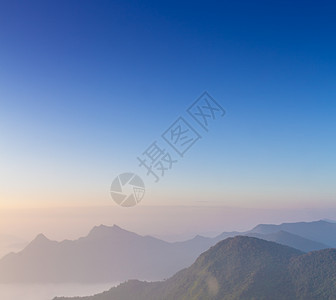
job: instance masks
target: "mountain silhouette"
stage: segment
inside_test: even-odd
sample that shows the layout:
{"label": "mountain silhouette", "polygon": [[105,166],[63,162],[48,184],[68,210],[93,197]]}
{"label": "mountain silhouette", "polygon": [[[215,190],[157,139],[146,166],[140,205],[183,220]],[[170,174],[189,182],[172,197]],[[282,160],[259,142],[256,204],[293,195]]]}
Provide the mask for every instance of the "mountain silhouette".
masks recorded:
{"label": "mountain silhouette", "polygon": [[[65,240],[61,242],[52,241],[42,234],[39,235],[19,253],[11,253],[0,259],[0,283],[68,283],[87,282],[98,283],[123,281],[133,278],[145,280],[160,280],[170,277],[178,271],[191,265],[200,254],[225,238],[242,235],[255,237],[289,246],[305,252],[329,248],[331,246],[315,240],[328,241],[332,243],[336,233],[336,224],[320,221],[308,223],[291,223],[279,225],[259,225],[250,231],[244,232],[225,232],[214,238],[198,236],[186,241],[171,243],[149,236],[142,236],[121,228],[117,225],[111,226],[100,225],[93,228],[87,236],[74,240]],[[300,232],[301,236],[292,232]],[[328,232],[321,232],[323,228]],[[285,228],[291,232],[280,229]]]}
{"label": "mountain silhouette", "polygon": [[213,243],[211,239],[203,238],[196,238],[186,242],[169,243],[150,236],[141,236],[123,229],[115,225],[111,227],[102,225],[93,228],[87,236],[74,241],[66,240],[61,242],[51,241],[41,233],[19,253],[11,253],[0,259],[0,283],[46,283],[69,282],[113,282],[126,280],[130,278],[153,279],[161,279],[169,277],[182,268],[189,266],[199,254],[209,248]]}

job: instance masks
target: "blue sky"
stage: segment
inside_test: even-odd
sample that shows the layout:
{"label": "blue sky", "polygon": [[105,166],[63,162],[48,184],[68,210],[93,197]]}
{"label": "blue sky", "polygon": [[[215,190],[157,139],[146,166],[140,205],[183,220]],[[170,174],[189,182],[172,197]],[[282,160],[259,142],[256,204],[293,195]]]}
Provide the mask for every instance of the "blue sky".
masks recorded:
{"label": "blue sky", "polygon": [[[336,72],[335,5],[330,1],[224,1],[220,4],[215,2],[108,1],[5,1],[0,4],[0,129],[2,140],[0,154],[2,188],[0,196],[3,203],[27,204],[38,201],[52,203],[75,201],[79,202],[111,203],[108,193],[109,185],[115,176],[126,171],[133,171],[142,176],[148,188],[147,204],[194,203],[198,201],[250,207],[257,206],[333,206],[335,202],[335,184]],[[209,132],[157,185],[137,165],[136,156],[140,155],[206,89],[226,109],[226,116],[214,124]]]}

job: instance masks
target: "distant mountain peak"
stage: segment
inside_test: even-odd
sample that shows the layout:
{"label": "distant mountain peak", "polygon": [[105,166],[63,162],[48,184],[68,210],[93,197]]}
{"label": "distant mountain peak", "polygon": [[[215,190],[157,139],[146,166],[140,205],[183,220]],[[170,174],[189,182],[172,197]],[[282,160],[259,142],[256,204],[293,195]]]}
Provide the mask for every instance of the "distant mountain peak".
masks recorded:
{"label": "distant mountain peak", "polygon": [[44,234],[40,233],[35,238],[35,239],[30,242],[25,249],[39,249],[52,243],[56,243],[58,242],[54,242],[48,239]]}
{"label": "distant mountain peak", "polygon": [[33,241],[38,242],[51,241],[43,234],[41,233],[37,235]]}
{"label": "distant mountain peak", "polygon": [[195,235],[193,239],[195,240],[202,239],[206,239],[208,238],[201,235]]}
{"label": "distant mountain peak", "polygon": [[92,230],[106,231],[110,231],[115,230],[113,231],[120,230],[127,231],[123,229],[119,226],[115,224],[113,226],[109,226],[102,224],[98,226],[94,226]]}
{"label": "distant mountain peak", "polygon": [[101,225],[93,227],[90,232],[89,231],[88,237],[105,237],[111,235],[121,235],[134,234],[122,228],[115,224],[113,226],[109,226],[101,224]]}

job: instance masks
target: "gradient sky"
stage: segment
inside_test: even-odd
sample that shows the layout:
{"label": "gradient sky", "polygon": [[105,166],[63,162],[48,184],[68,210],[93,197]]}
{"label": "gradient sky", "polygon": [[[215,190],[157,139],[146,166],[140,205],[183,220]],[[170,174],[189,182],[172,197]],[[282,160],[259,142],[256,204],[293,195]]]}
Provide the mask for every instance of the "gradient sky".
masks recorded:
{"label": "gradient sky", "polygon": [[[147,193],[141,205],[198,204],[250,207],[303,207],[336,207],[335,179],[336,159],[336,58],[336,5],[331,1],[226,1],[218,2],[132,1],[2,1],[0,5],[0,180],[0,207],[63,204],[115,205],[109,196],[109,186],[116,175],[128,171],[138,173],[145,181]],[[203,91],[208,91],[226,110],[225,117],[213,123],[208,134],[202,132],[202,139],[155,185],[135,159],[174,122]]]}

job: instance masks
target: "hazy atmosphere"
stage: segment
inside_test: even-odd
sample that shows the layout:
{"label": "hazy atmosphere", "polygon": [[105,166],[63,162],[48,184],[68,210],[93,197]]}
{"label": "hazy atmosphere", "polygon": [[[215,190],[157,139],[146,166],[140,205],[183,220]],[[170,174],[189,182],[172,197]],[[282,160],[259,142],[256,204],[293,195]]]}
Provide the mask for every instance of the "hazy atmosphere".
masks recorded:
{"label": "hazy atmosphere", "polygon": [[[51,300],[57,296],[89,296],[106,291],[122,282],[127,282],[92,300],[126,300],[279,299],[335,299],[336,293],[331,284],[336,273],[331,269],[329,278],[316,279],[313,258],[323,259],[322,274],[336,263],[334,252],[322,252],[336,246],[336,190],[335,185],[336,163],[336,73],[335,4],[330,1],[168,1],[18,1],[0,2],[0,298],[6,300]],[[246,255],[242,249],[255,251],[253,267],[242,263]],[[273,295],[283,286],[292,286],[277,298]],[[257,284],[264,276],[271,281],[262,287]],[[273,272],[286,274],[285,267],[291,275],[272,277]],[[252,274],[258,274],[253,281],[243,281]],[[130,280],[159,281],[151,284]],[[263,263],[257,255],[269,257]],[[314,291],[308,286],[324,286]]]}

